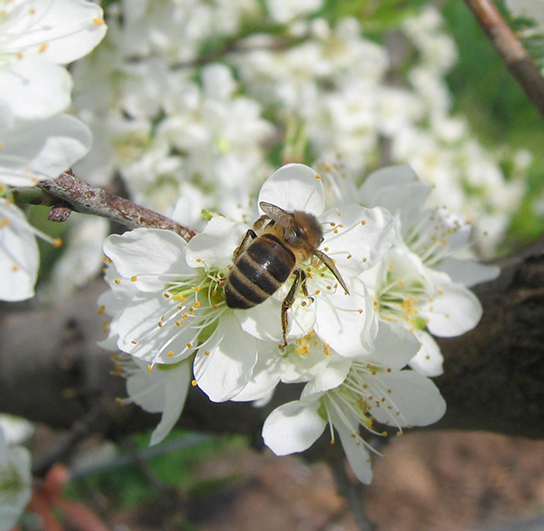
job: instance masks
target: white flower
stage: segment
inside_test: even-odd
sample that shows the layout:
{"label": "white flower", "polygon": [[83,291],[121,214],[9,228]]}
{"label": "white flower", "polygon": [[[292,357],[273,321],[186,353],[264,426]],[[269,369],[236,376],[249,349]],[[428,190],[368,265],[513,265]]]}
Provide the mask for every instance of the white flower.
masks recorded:
{"label": "white flower", "polygon": [[10,531],[17,523],[23,511],[31,497],[31,459],[29,451],[22,446],[8,446],[2,429],[0,427],[0,531]]}
{"label": "white flower", "polygon": [[[175,363],[195,355],[194,369],[196,382],[212,401],[225,401],[236,395],[248,383],[256,358],[259,341],[243,331],[232,310],[226,307],[220,282],[225,278],[232,255],[247,227],[216,216],[209,222],[204,231],[187,243],[178,235],[169,231],[150,229],[137,229],[121,236],[109,236],[104,245],[104,252],[112,261],[120,276],[109,281],[114,291],[117,285],[130,284],[114,301],[115,324],[112,330],[119,349],[149,363],[151,367],[157,363]],[[277,345],[269,344],[268,349],[277,349]]]}
{"label": "white flower", "polygon": [[[323,263],[301,264],[307,276],[306,287],[310,298],[298,298],[290,311],[291,328],[289,338],[299,338],[313,330],[325,342],[342,355],[353,356],[367,350],[375,325],[369,299],[364,286],[356,278],[379,260],[392,244],[395,235],[392,217],[383,209],[367,209],[355,204],[350,204],[323,212],[325,201],[324,189],[319,176],[309,167],[299,164],[289,164],[279,169],[263,184],[259,196],[259,201],[273,204],[288,212],[302,211],[315,215],[322,226],[324,239],[319,249],[333,259],[336,267],[351,291],[348,297],[331,271]],[[280,319],[271,322],[270,315],[275,313],[280,314],[281,303],[292,283],[287,281],[278,292],[266,301],[254,308],[236,311],[244,330],[261,339],[279,341],[281,337]]]}
{"label": "white flower", "polygon": [[[265,302],[247,310],[233,310],[225,305],[223,286],[233,255],[248,227],[217,216],[208,223],[203,232],[187,242],[172,232],[148,229],[138,229],[120,236],[114,235],[105,240],[104,252],[112,261],[118,277],[108,275],[107,280],[116,296],[101,302],[113,317],[111,332],[119,349],[151,364],[176,362],[196,354],[194,368],[197,384],[216,402],[236,397],[250,380],[257,357],[277,353],[281,336],[281,302],[291,286],[287,281],[279,292]],[[357,205],[344,205],[341,210],[326,211],[319,220],[326,225],[323,248],[337,264],[353,292],[349,297],[325,265],[305,265],[308,277],[307,286],[311,299],[298,297],[290,313],[292,328],[290,337],[298,338],[313,330],[322,340],[344,356],[354,356],[370,350],[377,331],[377,321],[364,287],[356,278],[387,251],[394,239],[393,218],[381,209],[366,209]],[[323,187],[316,173],[304,165],[287,165],[273,174],[262,187],[259,199],[289,210],[301,210],[318,215],[324,208]]]}
{"label": "white flower", "polygon": [[[448,337],[462,334],[476,326],[483,312],[479,301],[467,287],[496,278],[500,268],[487,266],[465,258],[472,226],[460,216],[452,214],[442,208],[424,209],[432,187],[421,182],[409,166],[385,167],[368,176],[360,190],[360,197],[363,205],[386,207],[394,216],[397,229],[394,245],[377,265],[359,275],[374,301],[374,308],[380,319],[406,327],[416,335],[422,346],[410,365],[427,376],[441,375],[443,359],[438,346],[429,333],[439,336]],[[350,177],[341,166],[323,164],[330,196],[342,203],[355,193]],[[461,258],[454,258],[462,251]]]}
{"label": "white flower", "polygon": [[19,0],[3,3],[0,33],[0,99],[7,104],[14,115],[22,119],[30,120],[47,118],[66,110],[70,103],[70,95],[72,84],[69,73],[61,66],[69,63],[87,54],[100,42],[106,31],[101,8],[93,3],[80,0]]}
{"label": "white flower", "polygon": [[0,414],[0,431],[3,430],[5,438],[9,444],[17,444],[28,440],[35,431],[35,425],[31,422],[21,417],[14,416],[7,414]]}
{"label": "white flower", "polygon": [[403,24],[403,31],[411,40],[421,55],[421,62],[425,67],[442,74],[450,70],[457,60],[458,53],[453,38],[444,31],[445,22],[440,12],[434,5],[428,5],[423,8],[420,13],[407,19]]}
{"label": "white flower", "polygon": [[443,208],[423,209],[432,187],[420,181],[411,166],[395,166],[383,168],[369,175],[361,188],[360,197],[364,205],[384,207],[397,217],[399,225],[399,233],[404,239],[396,243],[406,247],[420,258],[424,265],[448,273],[454,282],[458,282],[467,287],[496,278],[501,270],[497,267],[479,264],[475,260],[455,258],[456,253],[467,248],[470,244],[471,225],[466,222],[462,216],[456,215]]}
{"label": "white flower", "polygon": [[[280,406],[269,415],[263,427],[264,442],[278,455],[300,452],[310,447],[320,437],[328,423],[331,431],[331,442],[335,442],[333,428],[337,431],[348,459],[358,479],[367,484],[371,482],[372,474],[368,449],[372,449],[362,436],[360,429],[361,425],[368,431],[376,435],[386,434],[379,431],[374,422],[393,427],[401,431],[403,427],[424,426],[435,422],[443,416],[446,406],[437,388],[431,381],[415,371],[401,370],[413,354],[414,350],[405,344],[402,350],[379,350],[371,357],[334,360],[319,373],[319,377],[307,384],[300,399]],[[331,370],[332,378],[326,375]],[[338,385],[339,375],[342,379]]]}
{"label": "white flower", "polygon": [[416,255],[396,247],[388,253],[380,264],[361,275],[375,301],[375,309],[380,319],[399,324],[416,333],[422,343],[422,347],[413,365],[429,376],[435,376],[442,373],[442,357],[438,348],[431,337],[422,338],[425,331],[440,337],[450,337],[460,335],[476,326],[482,316],[482,308],[478,299],[473,293],[463,286],[453,283],[449,276],[425,266]]}

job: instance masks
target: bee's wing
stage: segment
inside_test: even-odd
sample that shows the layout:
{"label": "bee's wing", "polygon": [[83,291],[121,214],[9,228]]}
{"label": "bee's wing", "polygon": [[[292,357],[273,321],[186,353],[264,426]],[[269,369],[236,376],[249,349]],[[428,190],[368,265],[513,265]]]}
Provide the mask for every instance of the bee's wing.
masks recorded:
{"label": "bee's wing", "polygon": [[287,227],[292,217],[292,214],[288,212],[273,204],[266,202],[260,202],[259,205],[262,210],[273,220],[277,223],[283,226]]}

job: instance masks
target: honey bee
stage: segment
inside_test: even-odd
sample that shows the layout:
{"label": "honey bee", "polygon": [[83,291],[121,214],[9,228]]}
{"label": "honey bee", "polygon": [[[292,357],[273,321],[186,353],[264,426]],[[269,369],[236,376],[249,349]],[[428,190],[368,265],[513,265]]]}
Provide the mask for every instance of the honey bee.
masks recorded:
{"label": "honey bee", "polygon": [[282,349],[287,345],[288,317],[287,312],[294,302],[297,290],[300,286],[307,297],[306,273],[297,266],[302,262],[312,257],[316,257],[331,271],[347,294],[349,290],[331,258],[318,249],[323,240],[323,231],[318,219],[313,214],[302,211],[288,212],[271,203],[261,202],[260,206],[264,213],[247,232],[233,255],[233,265],[227,277],[225,287],[225,297],[227,306],[234,309],[249,309],[265,301],[279,289],[294,272],[295,277],[292,285],[282,303],[281,322],[283,337]]}

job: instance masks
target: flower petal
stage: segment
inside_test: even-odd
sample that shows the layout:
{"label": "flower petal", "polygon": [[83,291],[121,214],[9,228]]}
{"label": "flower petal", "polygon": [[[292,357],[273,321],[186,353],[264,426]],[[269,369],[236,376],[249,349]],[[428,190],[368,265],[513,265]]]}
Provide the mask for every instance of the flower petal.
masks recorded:
{"label": "flower petal", "polygon": [[[380,383],[388,389],[385,404],[389,403],[393,406],[393,410],[383,406],[379,407],[372,407],[371,414],[378,422],[390,424],[397,423],[401,426],[425,426],[437,422],[444,414],[446,410],[446,404],[435,384],[428,378],[411,369],[389,373],[379,373]],[[396,415],[397,410],[401,415]]]}
{"label": "flower petal", "polygon": [[416,335],[407,329],[397,324],[384,321],[380,321],[378,331],[373,343],[375,350],[372,354],[368,356],[368,359],[393,370],[399,370],[405,367],[413,358],[417,353],[420,348],[420,344]]}
{"label": "flower petal", "polygon": [[420,348],[415,357],[411,360],[409,364],[411,368],[417,371],[421,374],[428,377],[434,377],[443,374],[443,363],[444,359],[441,353],[440,347],[438,345],[431,335],[424,331],[416,331],[415,333],[420,343]]}
{"label": "flower petal", "polygon": [[258,199],[259,203],[264,201],[277,206],[287,211],[291,211],[298,210],[312,213],[318,217],[323,211],[325,202],[323,184],[313,169],[302,164],[287,164],[276,171],[265,181],[260,190]]}
{"label": "flower petal", "polygon": [[135,277],[134,283],[141,291],[156,291],[164,288],[166,282],[156,279],[160,274],[195,274],[195,270],[187,265],[184,254],[187,244],[183,238],[172,231],[157,229],[138,228],[120,235],[113,235],[107,238],[104,243],[104,252],[114,263],[120,275],[128,279]]}
{"label": "flower petal", "polygon": [[269,397],[274,390],[279,381],[285,365],[285,359],[279,351],[277,343],[271,341],[268,345],[262,341],[259,345],[259,352],[252,376],[250,380],[244,389],[231,400],[234,401],[254,401]]}
{"label": "flower petal", "polygon": [[369,175],[362,186],[360,196],[362,203],[370,207],[379,206],[385,208],[394,215],[399,215],[403,229],[409,229],[419,217],[423,204],[432,189],[429,185],[422,183],[410,165],[384,167]]}
{"label": "flower petal", "polygon": [[206,266],[209,268],[215,268],[220,270],[225,269],[232,263],[233,251],[240,245],[243,235],[247,232],[248,228],[245,224],[234,222],[222,216],[215,216],[208,223],[202,232],[193,237],[187,245],[186,259],[188,264],[194,268]]}
{"label": "flower petal", "polygon": [[338,357],[331,361],[310,380],[304,388],[302,393],[301,398],[305,398],[318,393],[324,392],[337,387],[343,383],[349,372],[351,365],[351,361],[347,358]]}
{"label": "flower petal", "polygon": [[154,370],[166,372],[166,385],[164,391],[165,397],[161,420],[153,432],[150,441],[150,446],[158,444],[167,436],[178,420],[183,410],[189,390],[192,375],[191,370],[191,364],[190,360],[186,360],[174,367],[162,365],[163,366],[157,366]]}
{"label": "flower petal", "polygon": [[72,78],[65,68],[45,61],[40,58],[29,56],[10,65],[6,68],[0,69],[0,88],[1,100],[7,104],[15,117],[26,120],[37,120],[49,118],[67,110],[71,101]]}
{"label": "flower petal", "polygon": [[281,301],[275,297],[271,297],[262,303],[252,308],[245,310],[235,310],[235,314],[243,330],[257,339],[268,341],[275,341],[280,342],[282,339],[281,314]]}
{"label": "flower petal", "polygon": [[324,241],[321,247],[334,260],[342,276],[355,276],[376,264],[391,247],[395,237],[395,224],[394,219],[388,211],[378,207],[370,209],[354,204],[348,204],[339,209],[333,209],[321,216],[320,220],[326,228]]}
{"label": "flower petal", "polygon": [[90,148],[92,140],[89,128],[81,121],[73,116],[65,115],[59,115],[43,120],[35,120],[3,119],[0,115],[0,142],[2,146],[0,153],[0,182],[13,186],[34,186],[39,180],[55,178],[85,155]]}
{"label": "flower petal", "polygon": [[208,396],[212,402],[223,402],[231,399],[241,392],[250,380],[257,360],[257,340],[242,330],[234,316],[230,315],[223,318],[206,346],[200,348],[195,358],[194,367],[194,374],[197,384]]}
{"label": "flower petal", "polygon": [[378,326],[376,316],[372,308],[372,302],[366,293],[366,289],[360,281],[354,279],[350,284],[350,296],[346,295],[341,289],[327,291],[315,296],[314,303],[316,307],[316,323],[315,330],[322,341],[342,356],[349,357],[359,356],[373,351],[372,343],[376,335]]}
{"label": "flower petal", "polygon": [[352,469],[358,479],[365,484],[370,484],[373,477],[372,465],[370,456],[364,444],[351,434],[348,429],[341,424],[335,424],[335,428],[339,435],[345,454]]}
{"label": "flower petal", "polygon": [[0,198],[0,300],[11,301],[18,301],[25,300],[34,296],[34,289],[38,273],[39,261],[39,253],[37,243],[31,227],[22,211],[16,206]]}
{"label": "flower petal", "polygon": [[281,456],[303,451],[310,447],[320,436],[324,431],[326,424],[325,420],[318,414],[319,400],[300,400],[284,404],[273,411],[264,422],[262,433],[265,444],[277,455]]}
{"label": "flower petal", "polygon": [[13,53],[22,52],[26,55],[38,56],[48,62],[60,64],[67,64],[88,54],[103,38],[107,29],[104,23],[102,8],[90,2],[79,0],[52,0],[44,4],[40,2],[27,2],[26,9],[13,10],[5,16],[10,26],[10,34],[11,38],[4,43],[3,53]]}
{"label": "flower petal", "polygon": [[443,286],[442,293],[435,298],[432,302],[428,304],[425,310],[425,315],[428,319],[427,329],[434,335],[441,337],[450,337],[461,335],[475,327],[479,322],[483,312],[481,304],[478,298],[469,290],[462,286],[452,284],[447,286]]}
{"label": "flower petal", "polygon": [[453,282],[461,284],[464,286],[469,287],[496,279],[500,274],[500,266],[495,266],[487,265],[479,263],[474,260],[460,260],[452,258],[445,258],[436,268],[449,275]]}

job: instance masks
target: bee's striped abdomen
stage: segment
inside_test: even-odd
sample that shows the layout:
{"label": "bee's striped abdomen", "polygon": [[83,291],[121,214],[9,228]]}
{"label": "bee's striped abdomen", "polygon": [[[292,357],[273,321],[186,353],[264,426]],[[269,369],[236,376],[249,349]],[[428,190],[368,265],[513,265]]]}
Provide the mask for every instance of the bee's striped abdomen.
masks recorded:
{"label": "bee's striped abdomen", "polygon": [[257,239],[240,255],[229,274],[225,288],[226,303],[230,308],[247,309],[260,304],[276,292],[283,283],[288,279],[296,264],[294,253],[274,234],[266,233]]}

